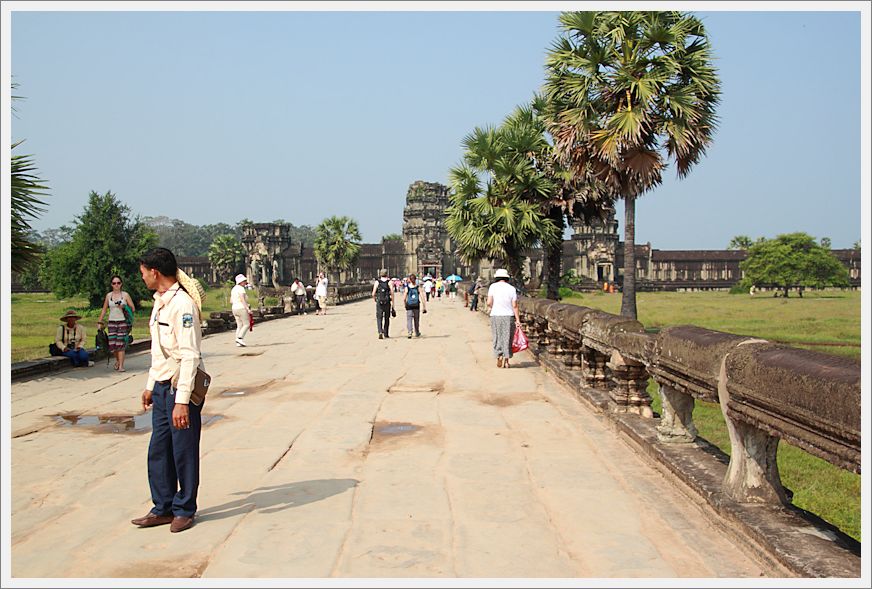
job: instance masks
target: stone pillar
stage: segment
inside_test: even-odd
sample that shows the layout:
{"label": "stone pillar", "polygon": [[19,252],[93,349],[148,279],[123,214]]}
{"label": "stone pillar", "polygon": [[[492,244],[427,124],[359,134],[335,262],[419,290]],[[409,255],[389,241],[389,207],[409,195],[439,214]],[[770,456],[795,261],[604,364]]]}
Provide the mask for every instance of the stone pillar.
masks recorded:
{"label": "stone pillar", "polygon": [[661,418],[660,423],[657,427],[657,437],[660,442],[667,443],[690,443],[694,441],[698,434],[692,419],[692,414],[695,402],[693,396],[676,390],[666,383],[658,381],[660,388],[660,394],[662,403]]}
{"label": "stone pillar", "polygon": [[594,348],[582,346],[580,351],[582,376],[586,385],[595,388],[602,389],[606,388],[611,379],[606,372],[607,357]]}
{"label": "stone pillar", "polygon": [[730,417],[728,411],[730,395],[727,387],[726,354],[721,364],[718,385],[718,397],[724,415],[731,444],[731,453],[729,466],[724,481],[724,491],[726,495],[736,501],[743,503],[788,504],[788,501],[780,479],[776,457],[779,439],[771,436],[759,429]]}
{"label": "stone pillar", "polygon": [[612,373],[612,380],[614,384],[610,391],[615,411],[621,413],[635,413],[648,418],[652,418],[651,399],[646,390],[648,379],[648,374],[644,365],[622,356],[618,351],[614,350],[607,365]]}

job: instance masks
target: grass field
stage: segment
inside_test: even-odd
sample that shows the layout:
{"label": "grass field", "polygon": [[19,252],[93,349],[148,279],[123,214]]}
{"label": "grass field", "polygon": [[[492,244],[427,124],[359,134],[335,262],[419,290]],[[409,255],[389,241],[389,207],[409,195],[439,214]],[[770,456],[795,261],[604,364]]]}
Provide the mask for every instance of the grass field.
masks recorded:
{"label": "grass field", "polygon": [[[640,321],[648,328],[661,328],[669,325],[692,324],[717,330],[758,337],[824,352],[860,358],[860,292],[808,292],[804,298],[778,299],[766,296],[731,295],[719,292],[673,293],[639,293],[637,300]],[[837,468],[796,448],[781,442],[778,451],[778,462],[783,484],[794,492],[793,504],[819,515],[856,539],[860,540],[860,477]],[[88,309],[84,298],[60,300],[50,294],[12,294],[12,361],[45,357],[61,315],[69,308],[75,309],[84,317],[80,322],[86,327],[88,347],[92,346],[100,309]],[[720,406],[697,401],[693,418],[701,436],[730,454],[730,446]],[[598,308],[613,313],[620,313],[621,295],[597,293],[568,298],[564,302]],[[203,309],[204,317],[211,311],[229,310],[229,287],[208,290]],[[148,337],[147,325],[151,304],[137,309],[134,333],[136,339]],[[657,384],[652,379],[648,390],[654,400],[654,410],[660,412]],[[249,293],[249,301],[257,307],[257,291]],[[266,305],[277,304],[276,300],[267,298]]]}
{"label": "grass field", "polygon": [[[86,328],[86,347],[93,347],[97,328],[96,324],[100,314],[101,308],[90,309],[86,298],[80,297],[65,299],[59,299],[50,293],[22,293],[11,295],[11,362],[41,358],[48,356],[48,346],[54,339],[60,316],[68,309],[74,309],[83,317],[78,322]],[[209,313],[215,311],[226,311],[230,309],[229,297],[230,287],[208,289],[203,305],[203,317],[208,317]],[[133,332],[134,339],[148,338],[148,321],[152,306],[150,301],[143,301],[136,309]],[[257,290],[249,291],[249,301],[253,307],[257,307]],[[269,305],[276,304],[276,300],[268,297],[265,302]]]}
{"label": "grass field", "polygon": [[[659,328],[676,325],[690,324],[715,330],[757,337],[806,349],[860,358],[860,313],[861,293],[857,291],[806,291],[803,297],[775,298],[765,293],[754,295],[732,295],[725,292],[693,292],[637,293],[638,320],[647,328]],[[620,314],[621,293],[607,294],[599,292],[568,297],[562,302],[597,308],[615,314]]]}

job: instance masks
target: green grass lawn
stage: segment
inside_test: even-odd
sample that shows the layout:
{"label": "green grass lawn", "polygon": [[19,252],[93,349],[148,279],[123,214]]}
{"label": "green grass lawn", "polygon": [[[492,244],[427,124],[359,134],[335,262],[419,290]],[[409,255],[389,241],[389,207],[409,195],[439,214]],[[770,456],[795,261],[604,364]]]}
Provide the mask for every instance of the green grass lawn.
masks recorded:
{"label": "green grass lawn", "polygon": [[[746,294],[734,295],[724,292],[693,292],[637,293],[638,320],[647,328],[659,328],[676,325],[690,324],[715,330],[757,337],[806,349],[860,358],[860,312],[861,292],[854,291],[828,290],[824,291],[806,291],[804,297],[774,298],[769,294],[761,293],[752,297]],[[615,314],[620,314],[621,293],[607,294],[598,292],[581,294],[566,298],[562,302],[597,308]]]}
{"label": "green grass lawn", "polygon": [[[93,347],[97,328],[96,324],[100,314],[101,308],[90,309],[85,297],[75,297],[67,299],[59,299],[50,293],[13,293],[11,297],[11,362],[35,359],[48,356],[48,346],[54,339],[60,316],[68,309],[74,309],[83,317],[78,322],[86,328],[86,347]],[[207,289],[206,297],[203,303],[203,318],[207,318],[211,311],[230,311],[229,299],[230,287]],[[148,321],[152,306],[151,301],[142,301],[137,306],[133,330],[134,339],[141,339],[149,337]],[[249,291],[249,302],[255,309],[258,305],[257,290]],[[267,296],[266,305],[278,304],[277,298]]]}

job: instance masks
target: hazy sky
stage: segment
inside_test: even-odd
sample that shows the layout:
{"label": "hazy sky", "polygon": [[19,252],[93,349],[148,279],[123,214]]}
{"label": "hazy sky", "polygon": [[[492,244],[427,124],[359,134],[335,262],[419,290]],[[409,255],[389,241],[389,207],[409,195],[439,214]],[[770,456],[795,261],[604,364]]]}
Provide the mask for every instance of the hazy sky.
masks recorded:
{"label": "hazy sky", "polygon": [[[517,105],[527,101],[543,82],[545,52],[559,33],[556,12],[511,11],[499,3],[479,5],[489,12],[403,12],[381,3],[383,11],[13,12],[11,22],[11,74],[19,86],[11,140],[27,139],[14,153],[34,154],[40,175],[50,184],[49,210],[33,224],[38,231],[69,223],[83,210],[89,191],[112,191],[137,214],[175,217],[197,225],[221,222],[285,220],[314,226],[329,215],[347,215],[359,221],[364,242],[377,242],[384,234],[401,232],[406,191],[414,180],[448,183],[448,169],[461,160],[461,139],[476,126],[499,123]],[[860,12],[733,11],[698,11],[711,38],[722,83],[721,123],[707,157],[681,182],[670,166],[664,184],[637,201],[636,241],[662,249],[722,249],[737,233],[757,237],[795,231],[830,237],[834,248],[849,247],[860,238],[861,94]],[[90,7],[117,9],[121,5],[97,3]]]}

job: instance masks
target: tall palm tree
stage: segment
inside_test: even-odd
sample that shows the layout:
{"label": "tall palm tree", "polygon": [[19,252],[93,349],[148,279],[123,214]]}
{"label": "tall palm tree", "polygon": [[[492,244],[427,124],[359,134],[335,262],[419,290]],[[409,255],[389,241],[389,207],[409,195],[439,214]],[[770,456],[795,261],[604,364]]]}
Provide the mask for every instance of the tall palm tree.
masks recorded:
{"label": "tall palm tree", "polygon": [[579,178],[596,178],[606,192],[625,201],[625,224],[624,281],[621,314],[636,319],[635,271],[635,199],[662,182],[661,172],[670,160],[674,160],[679,178],[684,177],[701,158],[710,144],[717,125],[715,109],[719,101],[720,83],[712,61],[711,48],[702,22],[692,15],[676,11],[628,11],[624,12],[566,12],[561,14],[560,23],[564,33],[548,52],[545,92],[549,105],[549,128],[555,140],[555,149],[566,164]]}
{"label": "tall palm tree", "polygon": [[[36,169],[32,156],[19,154],[11,156],[11,220],[10,227],[11,249],[11,271],[16,272],[22,272],[38,260],[43,249],[28,237],[31,227],[28,221],[28,217],[33,218],[45,210],[45,203],[40,197],[46,195],[47,187],[35,173]],[[22,143],[20,141],[12,145],[13,150]]]}
{"label": "tall palm tree", "polygon": [[361,248],[359,244],[361,237],[358,224],[355,220],[345,216],[333,216],[322,221],[316,228],[316,237],[314,243],[314,254],[320,266],[328,272],[346,270],[352,266],[358,257]]}
{"label": "tall palm tree", "polygon": [[217,272],[219,280],[229,279],[234,272],[238,270],[245,258],[245,253],[241,244],[232,234],[218,235],[209,246],[208,255],[208,259]]}

